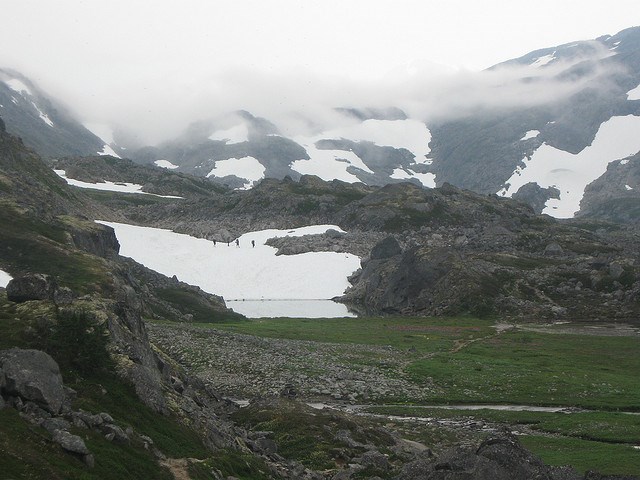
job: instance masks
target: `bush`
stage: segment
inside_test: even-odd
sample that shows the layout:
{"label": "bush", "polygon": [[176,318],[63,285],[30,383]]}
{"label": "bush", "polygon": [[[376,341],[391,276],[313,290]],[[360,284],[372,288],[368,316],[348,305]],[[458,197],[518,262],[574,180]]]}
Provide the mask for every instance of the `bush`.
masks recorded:
{"label": "bush", "polygon": [[59,310],[57,317],[57,323],[53,325],[51,334],[46,343],[46,349],[58,362],[62,368],[66,367],[85,375],[109,370],[113,363],[107,350],[108,338],[107,327],[106,323],[98,324],[87,310],[77,309],[75,310]]}

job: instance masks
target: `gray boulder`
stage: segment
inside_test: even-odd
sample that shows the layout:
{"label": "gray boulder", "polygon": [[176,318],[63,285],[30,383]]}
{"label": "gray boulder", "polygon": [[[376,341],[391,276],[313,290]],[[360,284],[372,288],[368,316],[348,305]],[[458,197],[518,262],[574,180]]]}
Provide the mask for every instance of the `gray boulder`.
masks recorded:
{"label": "gray boulder", "polygon": [[65,393],[59,368],[56,362],[47,353],[36,350],[25,350],[14,348],[9,350],[0,351],[0,368],[4,373],[4,385],[1,390],[4,396],[10,395],[18,397],[26,401],[32,401],[47,411],[55,414],[59,413],[65,400]]}
{"label": "gray boulder", "polygon": [[81,437],[72,434],[66,431],[62,430],[55,430],[53,434],[53,441],[59,444],[66,451],[80,455],[85,455],[89,454],[89,451]]}
{"label": "gray boulder", "polygon": [[57,289],[57,285],[54,278],[48,275],[42,274],[33,274],[11,279],[6,287],[6,291],[8,300],[18,303],[34,300],[53,300]]}

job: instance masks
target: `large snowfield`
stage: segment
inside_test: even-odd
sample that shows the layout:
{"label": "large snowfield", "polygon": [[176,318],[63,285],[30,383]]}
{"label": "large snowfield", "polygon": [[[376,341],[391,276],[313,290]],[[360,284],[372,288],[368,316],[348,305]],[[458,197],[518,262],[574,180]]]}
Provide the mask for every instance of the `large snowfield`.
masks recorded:
{"label": "large snowfield", "polygon": [[[247,233],[238,238],[239,247],[234,242],[224,243],[200,239],[168,230],[99,221],[99,223],[113,227],[121,246],[120,254],[129,257],[154,270],[168,276],[175,276],[181,281],[198,286],[207,292],[223,296],[235,310],[250,316],[313,316],[314,304],[308,300],[326,300],[342,294],[349,285],[347,277],[360,267],[360,258],[352,254],[329,252],[312,252],[296,255],[276,255],[276,249],[264,244],[268,238],[323,233],[330,229],[340,230],[338,226],[326,225],[309,226],[288,230],[266,230]],[[330,316],[347,316],[346,308],[340,306],[338,313]],[[285,309],[293,304],[303,309],[297,313]],[[302,302],[274,302],[278,300]],[[252,312],[246,314],[243,307]],[[269,315],[263,313],[272,309]]]}
{"label": "large snowfield", "polygon": [[8,273],[2,270],[0,270],[0,288],[5,288],[9,282],[12,278]]}
{"label": "large snowfield", "polygon": [[517,169],[505,183],[510,185],[497,194],[510,197],[522,186],[530,182],[536,183],[543,188],[554,186],[560,190],[560,199],[548,199],[543,213],[559,218],[572,218],[579,209],[587,185],[604,174],[609,163],[640,152],[640,117],[629,115],[614,117],[602,124],[591,145],[576,154],[560,150],[544,143],[536,150],[530,159],[522,159],[526,167]]}

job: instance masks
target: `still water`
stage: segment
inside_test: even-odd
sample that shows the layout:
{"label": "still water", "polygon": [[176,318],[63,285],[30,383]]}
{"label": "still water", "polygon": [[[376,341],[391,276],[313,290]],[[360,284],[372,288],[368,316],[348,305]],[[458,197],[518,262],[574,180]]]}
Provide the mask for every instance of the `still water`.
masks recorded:
{"label": "still water", "polygon": [[350,312],[345,305],[329,300],[228,300],[226,303],[227,307],[249,318],[269,318],[280,317],[303,318],[330,318],[357,317],[354,313]]}

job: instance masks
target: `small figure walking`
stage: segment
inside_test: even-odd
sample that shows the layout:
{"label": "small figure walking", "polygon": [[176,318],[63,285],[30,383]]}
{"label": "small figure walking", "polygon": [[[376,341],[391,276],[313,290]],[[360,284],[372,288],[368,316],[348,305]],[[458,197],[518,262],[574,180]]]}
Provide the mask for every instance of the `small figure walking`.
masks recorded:
{"label": "small figure walking", "polygon": [[239,248],[239,239],[236,239],[235,242],[237,247]]}
{"label": "small figure walking", "polygon": [[251,240],[252,247],[255,248],[255,240]]}
{"label": "small figure walking", "polygon": [[213,239],[213,244],[215,248],[216,245],[216,241],[217,240]]}

